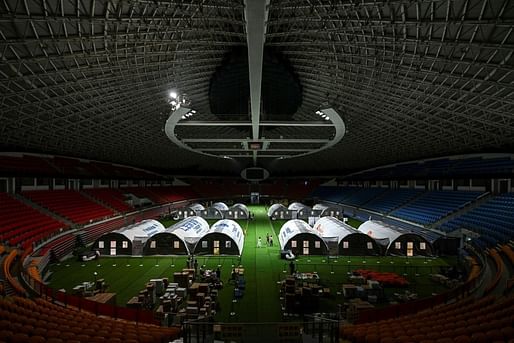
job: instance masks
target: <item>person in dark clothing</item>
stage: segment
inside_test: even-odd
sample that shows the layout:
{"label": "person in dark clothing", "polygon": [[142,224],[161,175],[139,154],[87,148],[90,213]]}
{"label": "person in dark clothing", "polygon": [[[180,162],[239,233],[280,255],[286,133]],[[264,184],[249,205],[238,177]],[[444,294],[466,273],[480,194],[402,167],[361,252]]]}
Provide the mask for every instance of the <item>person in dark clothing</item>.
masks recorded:
{"label": "person in dark clothing", "polygon": [[289,267],[290,269],[290,273],[292,276],[295,272],[295,265],[293,261],[290,261]]}
{"label": "person in dark clothing", "polygon": [[269,241],[269,246],[272,247],[273,245],[273,238],[270,234]]}
{"label": "person in dark clothing", "polygon": [[198,263],[197,259],[194,259],[194,263],[193,266],[194,264],[195,275],[198,271]]}
{"label": "person in dark clothing", "polygon": [[216,276],[218,280],[221,280],[221,272],[220,267],[217,267],[216,272]]}

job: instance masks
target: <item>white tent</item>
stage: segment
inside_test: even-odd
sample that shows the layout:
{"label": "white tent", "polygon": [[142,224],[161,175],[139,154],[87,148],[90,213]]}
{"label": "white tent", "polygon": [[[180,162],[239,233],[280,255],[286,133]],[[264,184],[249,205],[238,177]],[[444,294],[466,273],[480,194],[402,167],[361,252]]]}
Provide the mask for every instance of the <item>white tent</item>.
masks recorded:
{"label": "white tent", "polygon": [[339,208],[338,207],[325,204],[318,203],[313,206],[313,210],[320,214],[318,215],[321,216],[329,216],[338,218],[342,217],[343,211]]}
{"label": "white tent", "polygon": [[154,235],[165,231],[164,226],[159,222],[155,220],[149,219],[122,228],[111,232],[105,233],[94,242],[93,249],[98,250],[103,255],[110,255],[114,256],[119,255],[143,255],[143,245],[148,239]]}
{"label": "white tent", "polygon": [[200,210],[201,211],[205,210],[205,208],[202,204],[198,203],[194,203],[187,206],[187,207],[192,210],[196,212],[197,214]]}
{"label": "white tent", "polygon": [[145,240],[157,233],[165,231],[165,227],[158,221],[151,219],[147,219],[149,220],[144,220],[135,224],[113,231],[115,233],[121,234],[131,241],[133,241],[137,237]]}
{"label": "white tent", "polygon": [[216,202],[206,209],[206,210],[202,211],[202,217],[206,218],[207,219],[223,219],[225,215],[225,213],[229,208],[225,203],[221,202]]}
{"label": "white tent", "polygon": [[268,210],[268,217],[269,217],[273,219],[291,219],[291,212],[283,205],[279,203],[274,203],[276,204],[271,205]]}
{"label": "white tent", "polygon": [[170,232],[174,234],[183,240],[190,245],[196,244],[198,240],[206,234],[209,230],[209,226],[208,222],[204,219],[198,216],[192,216],[194,217],[189,217],[181,221],[166,229],[166,232]]}
{"label": "white tent", "polygon": [[296,219],[292,219],[283,224],[279,233],[279,241],[281,250],[292,250],[294,255],[323,255],[327,253],[328,248],[321,235],[303,220]]}
{"label": "white tent", "polygon": [[228,219],[222,219],[213,224],[210,229],[197,243],[195,247],[195,254],[222,255],[241,255],[243,250],[244,242],[244,235],[243,230],[239,224],[236,221]]}
{"label": "white tent", "polygon": [[179,222],[159,233],[152,236],[146,243],[144,249],[145,255],[187,255],[193,250],[195,245],[201,237],[203,237],[209,230],[209,224],[202,218],[197,216],[193,216],[182,220]]}
{"label": "white tent", "polygon": [[358,229],[361,232],[366,234],[379,242],[379,243],[388,247],[395,240],[402,235],[402,232],[387,224],[379,221],[368,220],[360,225]]}
{"label": "white tent", "polygon": [[346,236],[357,233],[358,234],[362,233],[347,224],[335,218],[331,217],[323,217],[318,220],[315,224],[313,228],[315,230],[323,237],[338,237],[338,243],[340,243]]}
{"label": "white tent", "polygon": [[246,205],[245,205],[241,203],[236,203],[229,208],[228,211],[225,211],[225,217],[223,218],[230,219],[248,219],[249,217],[249,211]]}
{"label": "white tent", "polygon": [[237,204],[232,205],[230,209],[235,210],[243,211],[246,215],[248,218],[249,212],[248,208],[245,204],[239,203],[235,203]]}
{"label": "white tent", "polygon": [[[313,228],[322,236],[329,247],[331,251],[331,255],[379,255],[381,251],[376,242],[370,237],[347,224],[333,217],[326,216],[319,219],[315,224]],[[334,241],[334,246],[331,245]],[[336,241],[338,246],[335,246]]]}
{"label": "white tent", "polygon": [[229,209],[228,205],[222,202],[216,202],[211,205],[212,208],[215,208],[219,210],[220,211],[225,211]]}
{"label": "white tent", "polygon": [[201,204],[197,203],[193,203],[180,209],[175,213],[175,218],[176,220],[185,218],[193,216],[197,216],[202,214],[202,211],[205,211],[205,207]]}
{"label": "white tent", "polygon": [[380,244],[384,246],[387,254],[404,255],[408,256],[421,255],[432,255],[432,247],[430,243],[426,238],[419,234],[414,232],[410,232],[398,227],[380,221],[368,220],[360,225],[358,229],[361,232],[366,234],[376,240]]}
{"label": "white tent", "polygon": [[311,208],[308,206],[298,202],[292,202],[288,207],[289,210],[294,211],[309,211],[310,213]]}

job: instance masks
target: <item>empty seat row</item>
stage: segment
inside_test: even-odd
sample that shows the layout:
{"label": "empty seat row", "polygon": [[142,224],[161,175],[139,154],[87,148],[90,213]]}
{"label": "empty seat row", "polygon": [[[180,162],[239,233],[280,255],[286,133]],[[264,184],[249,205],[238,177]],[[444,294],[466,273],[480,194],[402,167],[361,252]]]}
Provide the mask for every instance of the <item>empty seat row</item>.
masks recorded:
{"label": "empty seat row", "polygon": [[95,220],[111,216],[115,213],[112,210],[100,205],[85,197],[78,192],[69,190],[54,190],[52,191],[30,191],[22,192],[23,196],[24,196],[55,213],[67,218],[75,223],[82,224]]}
{"label": "empty seat row", "polygon": [[54,234],[67,227],[67,225],[41,212],[6,193],[0,193],[0,239],[8,241],[11,246],[21,245],[25,247],[31,246],[35,242],[39,241]]}
{"label": "empty seat row", "polygon": [[125,197],[123,193],[117,189],[101,188],[96,188],[94,189],[85,189],[84,192],[119,212],[123,213],[135,210],[134,208],[125,201]]}
{"label": "empty seat row", "polygon": [[72,341],[83,342],[128,342],[133,343],[168,342],[178,338],[181,331],[176,327],[166,328],[154,325],[137,323],[104,317],[97,317],[91,313],[70,308],[61,307],[39,298],[33,300],[17,297],[0,298],[0,339],[9,342],[68,342]]}
{"label": "empty seat row", "polygon": [[397,318],[362,324],[341,326],[340,332],[343,338],[358,343],[418,342],[455,342],[463,343],[474,342],[479,343],[506,342],[514,338],[514,297],[496,299],[492,297],[486,297],[472,301],[468,299],[449,305],[444,305],[432,308],[413,315],[404,316]]}

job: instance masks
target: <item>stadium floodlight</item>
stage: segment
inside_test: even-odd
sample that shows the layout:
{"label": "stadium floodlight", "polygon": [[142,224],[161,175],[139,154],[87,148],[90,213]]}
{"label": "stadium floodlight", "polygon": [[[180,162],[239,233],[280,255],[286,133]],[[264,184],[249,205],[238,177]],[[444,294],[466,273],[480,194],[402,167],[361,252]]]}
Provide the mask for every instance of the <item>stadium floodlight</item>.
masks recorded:
{"label": "stadium floodlight", "polygon": [[184,115],[180,118],[184,120],[185,118],[186,120],[186,116]]}
{"label": "stadium floodlight", "polygon": [[191,110],[191,113],[195,114],[196,112],[196,110]]}
{"label": "stadium floodlight", "polygon": [[170,98],[175,99],[176,99],[178,95],[175,91],[171,91],[169,94]]}
{"label": "stadium floodlight", "polygon": [[331,119],[327,116],[326,115],[324,119],[326,120],[330,120]]}

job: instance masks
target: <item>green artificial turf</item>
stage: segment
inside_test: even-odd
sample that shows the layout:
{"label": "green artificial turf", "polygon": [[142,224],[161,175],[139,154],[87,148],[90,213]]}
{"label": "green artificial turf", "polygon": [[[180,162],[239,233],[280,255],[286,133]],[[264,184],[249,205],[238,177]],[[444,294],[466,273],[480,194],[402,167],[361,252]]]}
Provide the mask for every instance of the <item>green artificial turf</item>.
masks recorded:
{"label": "green artificial turf", "polygon": [[[199,265],[206,265],[206,269],[214,269],[220,264],[222,272],[222,279],[225,284],[219,295],[221,310],[215,319],[222,322],[274,322],[282,320],[282,314],[278,283],[286,277],[289,271],[288,264],[285,260],[281,260],[278,235],[280,228],[284,221],[270,221],[267,216],[265,206],[248,206],[255,216],[253,221],[239,221],[246,234],[242,256],[197,257]],[[104,278],[109,287],[109,291],[117,293],[117,304],[122,306],[142,289],[150,278],[168,277],[172,281],[173,273],[186,267],[186,257],[101,257],[98,261],[81,262],[70,259],[50,266],[50,286],[56,289],[65,288],[69,293],[78,283],[94,280],[94,271],[98,273],[97,278]],[[389,257],[347,257],[329,258],[322,256],[300,256],[296,261],[297,270],[301,272],[318,272],[321,284],[331,289],[331,297],[323,300],[320,306],[320,312],[332,312],[344,301],[342,295],[337,295],[352,270],[365,268],[380,271],[391,271],[405,276],[410,283],[409,290],[418,293],[420,297],[428,296],[435,292],[445,291],[443,287],[430,281],[429,274],[438,272],[440,267],[456,264],[456,259]],[[231,269],[241,263],[245,270],[246,288],[242,298],[233,303],[234,286],[228,283]],[[266,233],[273,235],[274,247],[266,246]],[[387,289],[386,294],[390,295],[395,292],[402,292],[406,289]],[[257,249],[257,239],[260,235],[263,247]]]}

